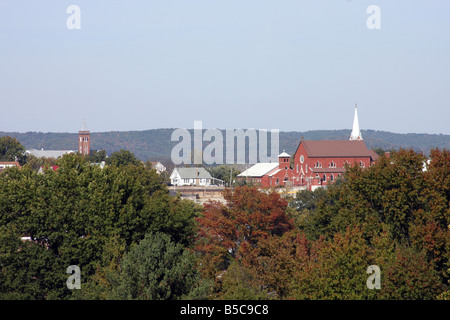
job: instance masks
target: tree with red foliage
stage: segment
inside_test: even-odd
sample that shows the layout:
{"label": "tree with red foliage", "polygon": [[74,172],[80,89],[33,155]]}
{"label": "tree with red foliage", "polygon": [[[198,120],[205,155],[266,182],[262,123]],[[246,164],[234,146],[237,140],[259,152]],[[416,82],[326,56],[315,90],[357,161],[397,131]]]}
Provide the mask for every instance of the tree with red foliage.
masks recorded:
{"label": "tree with red foliage", "polygon": [[211,267],[217,271],[226,269],[232,259],[240,259],[248,252],[256,247],[259,240],[272,235],[280,236],[293,228],[293,221],[286,215],[287,201],[275,192],[268,193],[260,191],[254,187],[241,186],[234,189],[225,189],[224,194],[226,204],[216,201],[210,201],[205,203],[202,217],[197,218],[199,225],[199,236],[196,248],[210,258]]}

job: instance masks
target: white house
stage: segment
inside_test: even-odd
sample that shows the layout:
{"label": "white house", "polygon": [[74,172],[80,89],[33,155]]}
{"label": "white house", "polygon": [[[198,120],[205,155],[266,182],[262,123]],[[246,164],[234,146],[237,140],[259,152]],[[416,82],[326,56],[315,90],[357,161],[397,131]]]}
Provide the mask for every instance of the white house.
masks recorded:
{"label": "white house", "polygon": [[191,167],[193,168],[175,168],[170,176],[171,184],[177,186],[210,186],[212,181],[212,176],[203,168]]}

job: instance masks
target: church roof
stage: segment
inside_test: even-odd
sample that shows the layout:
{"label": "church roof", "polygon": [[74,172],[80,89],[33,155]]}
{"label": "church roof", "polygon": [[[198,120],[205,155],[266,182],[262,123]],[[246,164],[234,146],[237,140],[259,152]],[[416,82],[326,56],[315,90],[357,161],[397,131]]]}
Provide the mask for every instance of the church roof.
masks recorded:
{"label": "church roof", "polygon": [[345,141],[337,140],[322,140],[320,141],[301,141],[309,157],[366,157],[373,156],[373,153],[370,151],[362,140],[357,141],[343,140]]}
{"label": "church roof", "polygon": [[355,105],[354,119],[353,124],[351,135],[349,140],[354,141],[356,141],[363,140],[361,132],[360,133],[359,122],[357,112],[357,105]]}

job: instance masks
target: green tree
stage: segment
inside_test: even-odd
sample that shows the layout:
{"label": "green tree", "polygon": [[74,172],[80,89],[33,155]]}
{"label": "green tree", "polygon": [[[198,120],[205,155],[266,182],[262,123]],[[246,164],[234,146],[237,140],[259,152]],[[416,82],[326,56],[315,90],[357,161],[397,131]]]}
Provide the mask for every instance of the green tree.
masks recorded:
{"label": "green tree", "polygon": [[11,299],[15,300],[46,299],[59,299],[63,297],[65,291],[59,283],[64,283],[65,279],[64,270],[60,270],[59,264],[55,264],[55,257],[52,252],[32,241],[20,241],[20,235],[16,229],[1,225],[0,230],[0,300]]}
{"label": "green tree", "polygon": [[46,158],[44,157],[38,158],[30,154],[28,156],[27,154],[26,162],[25,166],[30,168],[35,171],[40,171],[38,170],[42,167],[47,167],[56,165],[57,160],[54,158]]}
{"label": "green tree", "polygon": [[107,154],[105,150],[91,150],[91,152],[89,156],[88,157],[88,161],[92,163],[101,163],[102,161],[106,161],[107,157]]}
{"label": "green tree", "polygon": [[[96,283],[91,281],[94,276],[101,277],[101,271],[106,272],[111,268],[111,285],[114,285],[113,267],[104,256],[107,251],[116,252],[115,259],[119,259],[151,231],[163,231],[171,235],[181,243],[187,245],[191,243],[195,230],[195,221],[199,208],[192,202],[169,196],[167,188],[161,184],[157,173],[142,166],[109,166],[102,169],[97,166],[91,166],[85,157],[71,153],[58,160],[58,170],[45,170],[43,175],[25,166],[22,170],[12,169],[5,173],[0,174],[0,225],[16,230],[16,236],[30,236],[33,240],[33,250],[41,250],[51,257],[52,265],[44,268],[56,279],[67,278],[65,271],[69,265],[78,265],[82,271],[83,287]],[[73,293],[65,287],[65,281],[53,282],[53,290],[58,297],[69,298]],[[4,268],[0,269],[0,273],[10,270],[8,259]],[[99,295],[107,297],[100,291],[90,291],[91,296]],[[102,289],[96,285],[95,289]]]}
{"label": "green tree", "polygon": [[[321,236],[328,241],[333,241],[337,234],[344,234],[348,226],[359,227],[370,250],[376,250],[376,240],[379,234],[386,232],[387,236],[385,248],[390,248],[390,256],[379,250],[373,253],[371,261],[381,259],[379,263],[386,275],[392,275],[386,283],[385,297],[403,299],[416,297],[427,298],[438,296],[441,285],[447,286],[450,231],[449,198],[450,160],[448,151],[432,150],[431,163],[425,167],[425,155],[409,150],[400,150],[391,153],[390,158],[381,157],[374,166],[363,169],[358,166],[348,167],[341,183],[328,187],[325,196],[318,201],[315,210],[309,211],[307,216],[298,225],[307,235],[310,240],[318,241]],[[413,259],[414,261],[409,268],[404,267],[405,279],[400,273],[402,261],[406,259]],[[417,283],[423,280],[423,288]],[[440,282],[436,277],[436,271],[440,278]],[[407,279],[416,279],[413,283]],[[407,284],[402,286],[401,281]]]}
{"label": "green tree", "polygon": [[186,295],[200,284],[200,276],[196,270],[196,263],[194,255],[181,245],[173,241],[170,236],[163,233],[150,233],[136,246],[130,250],[121,263],[122,277],[121,283],[118,289],[120,297],[124,299],[167,300],[179,299]]}
{"label": "green tree", "polygon": [[235,182],[237,175],[241,172],[233,166],[223,164],[221,165],[211,167],[207,167],[208,172],[210,173],[212,177],[218,179],[222,180],[225,184],[229,186],[230,182],[230,176],[232,185],[234,180]]}
{"label": "green tree", "polygon": [[142,165],[142,162],[132,153],[128,150],[121,149],[120,151],[113,152],[110,157],[109,156],[106,160],[106,164],[111,165],[120,166],[124,166],[129,164],[136,165]]}
{"label": "green tree", "polygon": [[25,148],[17,139],[9,136],[0,137],[0,161],[18,161],[20,165],[24,165],[26,161]]}

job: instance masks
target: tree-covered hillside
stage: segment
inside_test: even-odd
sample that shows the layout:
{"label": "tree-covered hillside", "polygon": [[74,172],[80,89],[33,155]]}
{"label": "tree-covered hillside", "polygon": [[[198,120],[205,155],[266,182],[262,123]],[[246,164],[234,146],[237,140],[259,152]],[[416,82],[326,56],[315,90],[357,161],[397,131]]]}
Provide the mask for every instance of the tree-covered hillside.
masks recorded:
{"label": "tree-covered hillside", "polygon": [[[128,150],[143,161],[156,160],[165,162],[170,161],[171,152],[173,147],[179,143],[171,140],[171,134],[176,129],[154,129],[150,130],[138,131],[91,132],[91,148],[97,150],[104,149],[108,155],[121,149]],[[383,131],[367,130],[362,130],[363,138],[369,148],[380,148],[386,150],[402,148],[410,148],[416,151],[422,151],[427,154],[431,148],[450,149],[450,135],[434,134],[422,134],[418,133],[400,134]],[[31,132],[24,133],[12,132],[0,132],[0,136],[10,136],[18,139],[27,149],[66,150],[77,150],[77,133],[53,133]],[[290,154],[294,153],[302,137],[306,140],[347,140],[350,134],[350,130],[324,130],[285,132],[280,132],[280,139],[279,143],[280,151],[284,150]],[[222,134],[225,140],[226,135],[223,129]],[[204,148],[211,142],[204,142]],[[191,136],[193,141],[192,129]]]}

